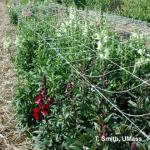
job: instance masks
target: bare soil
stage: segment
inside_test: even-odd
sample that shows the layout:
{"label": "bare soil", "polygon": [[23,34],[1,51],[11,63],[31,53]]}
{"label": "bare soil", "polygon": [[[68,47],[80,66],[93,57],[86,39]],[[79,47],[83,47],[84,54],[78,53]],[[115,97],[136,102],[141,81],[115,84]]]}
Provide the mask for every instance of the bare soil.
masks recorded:
{"label": "bare soil", "polygon": [[4,0],[0,0],[0,150],[25,150],[29,149],[28,146],[27,140],[25,136],[26,135],[21,134],[18,128],[17,127],[15,120],[15,113],[11,105],[11,103],[13,96],[14,87],[16,79],[15,72],[12,64],[10,58],[10,52],[9,54],[7,50],[4,50],[3,45],[3,40],[5,33],[9,33],[10,36],[14,36],[15,34],[15,32],[14,27],[10,26],[9,21],[8,13],[7,12],[7,8]]}

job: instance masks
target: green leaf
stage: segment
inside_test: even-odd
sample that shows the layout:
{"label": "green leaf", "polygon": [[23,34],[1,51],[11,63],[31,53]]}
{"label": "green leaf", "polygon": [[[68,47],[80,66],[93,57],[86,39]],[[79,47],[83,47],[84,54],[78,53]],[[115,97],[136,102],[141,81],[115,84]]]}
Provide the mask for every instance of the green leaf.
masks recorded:
{"label": "green leaf", "polygon": [[136,103],[130,100],[127,102],[129,103],[134,107],[138,107]]}
{"label": "green leaf", "polygon": [[69,146],[70,150],[80,150],[82,149],[77,146],[71,145],[73,146]]}

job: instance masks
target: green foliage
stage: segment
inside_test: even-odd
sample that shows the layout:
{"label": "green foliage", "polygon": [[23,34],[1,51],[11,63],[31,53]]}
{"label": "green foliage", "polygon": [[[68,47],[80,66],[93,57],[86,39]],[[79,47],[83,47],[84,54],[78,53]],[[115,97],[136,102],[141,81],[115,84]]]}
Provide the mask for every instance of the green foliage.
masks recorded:
{"label": "green foliage", "polygon": [[[102,18],[99,18],[102,24],[101,26],[97,26],[94,22],[82,19],[81,16],[78,16],[74,9],[69,9],[67,14],[53,14],[45,10],[34,8],[34,16],[26,18],[20,17],[18,28],[16,43],[17,49],[16,64],[16,68],[18,75],[18,84],[16,87],[16,94],[14,101],[18,123],[23,131],[30,133],[29,136],[34,142],[36,148],[42,150],[48,149],[67,150],[79,150],[87,148],[94,150],[111,149],[122,149],[126,150],[130,149],[130,142],[109,143],[101,141],[101,135],[114,136],[126,135],[131,136],[139,136],[143,139],[145,139],[126,118],[125,118],[107,101],[105,97],[124,112],[134,114],[143,114],[149,112],[149,93],[150,87],[145,84],[140,85],[143,80],[147,81],[149,77],[150,64],[149,51],[145,46],[146,38],[144,34],[131,33],[129,39],[122,39],[116,34],[110,31]],[[47,92],[54,101],[52,105],[49,109],[50,113],[41,121],[37,121],[33,116],[33,109],[35,106],[35,99],[41,87],[41,79],[44,74],[46,77]],[[132,121],[136,124],[148,134],[149,130],[149,117],[143,117],[141,118],[132,118]],[[147,142],[143,142],[142,146],[148,147]]]}
{"label": "green foliage", "polygon": [[27,4],[29,1],[30,0],[20,0],[20,3],[23,5]]}
{"label": "green foliage", "polygon": [[149,0],[143,0],[145,1],[139,0],[124,0],[123,3],[123,4],[120,11],[118,11],[118,13],[124,16],[125,16],[141,20],[145,21],[150,22],[150,5]]}
{"label": "green foliage", "polygon": [[34,61],[33,60],[35,56],[35,52],[38,47],[38,42],[35,35],[31,30],[26,30],[22,25],[21,30],[19,30],[20,34],[19,35],[21,36],[16,37],[16,41],[15,42],[17,46],[17,51],[16,62],[17,68],[23,69],[24,71],[28,71],[32,69],[33,69],[34,65]]}
{"label": "green foliage", "polygon": [[18,23],[18,11],[16,7],[10,7],[9,9],[9,13],[10,21],[12,24],[17,25]]}
{"label": "green foliage", "polygon": [[106,12],[113,13],[129,17],[136,19],[145,21],[150,22],[150,5],[149,0],[72,0],[74,1],[66,0],[61,0],[57,1],[54,1],[61,4],[63,3],[67,5],[65,6],[74,5],[78,7],[76,8],[88,9],[93,10],[97,10],[102,12]]}

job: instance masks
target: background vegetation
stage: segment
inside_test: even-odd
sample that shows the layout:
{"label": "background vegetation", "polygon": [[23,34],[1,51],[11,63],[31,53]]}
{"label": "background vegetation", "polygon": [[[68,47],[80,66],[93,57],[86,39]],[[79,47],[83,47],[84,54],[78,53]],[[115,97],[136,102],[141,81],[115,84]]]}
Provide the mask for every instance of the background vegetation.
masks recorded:
{"label": "background vegetation", "polygon": [[75,5],[79,8],[85,9],[85,8],[93,10],[97,10],[99,11],[113,13],[124,16],[132,18],[141,20],[150,22],[150,5],[149,0],[72,0],[74,1],[66,0],[55,0],[55,2],[62,3],[63,3],[68,6],[69,5]]}
{"label": "background vegetation", "polygon": [[[150,22],[150,5],[149,0],[41,0],[43,1],[39,0],[35,2],[50,2],[52,1],[57,3],[66,5],[67,6],[71,6],[71,5],[75,6],[80,9],[88,9],[95,10],[103,12],[113,13],[124,16],[136,19],[145,21]],[[28,3],[30,1],[28,0],[21,0],[20,3],[21,4],[23,5]],[[31,1],[34,2],[36,1]]]}

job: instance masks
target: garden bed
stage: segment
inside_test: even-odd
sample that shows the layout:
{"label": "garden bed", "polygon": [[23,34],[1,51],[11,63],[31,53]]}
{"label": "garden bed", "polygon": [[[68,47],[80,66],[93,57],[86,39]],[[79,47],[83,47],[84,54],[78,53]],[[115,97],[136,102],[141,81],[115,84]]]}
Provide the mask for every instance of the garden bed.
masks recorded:
{"label": "garden bed", "polygon": [[[15,65],[18,77],[18,84],[14,101],[14,105],[16,110],[18,122],[22,130],[32,139],[34,144],[37,149],[45,150],[46,149],[69,150],[94,149],[92,150],[111,149],[122,149],[127,150],[131,148],[148,149],[149,132],[149,97],[149,92],[150,88],[149,75],[150,65],[149,50],[146,46],[147,40],[147,35],[131,32],[129,37],[122,40],[114,31],[110,31],[109,24],[106,23],[107,17],[97,16],[100,23],[83,17],[89,15],[81,15],[77,9],[69,8],[66,13],[63,8],[59,11],[45,9],[41,9],[46,7],[41,6],[34,6],[23,10],[27,12],[24,14],[21,7],[17,12],[18,18],[16,42],[17,51],[15,61]],[[121,137],[128,136],[132,138],[128,141],[124,142],[123,140],[114,143],[108,142],[104,142],[103,138],[113,136]]]}

